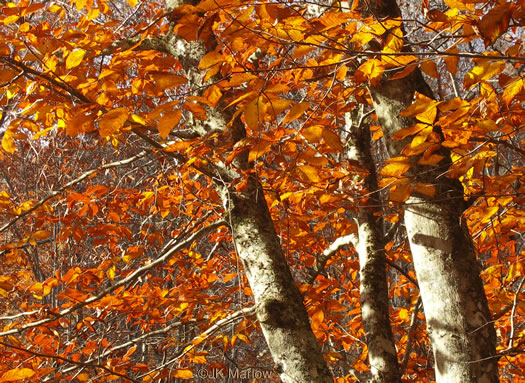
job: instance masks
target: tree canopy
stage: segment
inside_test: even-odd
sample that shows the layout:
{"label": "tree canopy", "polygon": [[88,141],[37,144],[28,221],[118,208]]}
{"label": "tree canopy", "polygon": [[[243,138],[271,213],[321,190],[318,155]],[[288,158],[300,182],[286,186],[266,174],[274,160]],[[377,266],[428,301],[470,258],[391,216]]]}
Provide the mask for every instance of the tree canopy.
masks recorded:
{"label": "tree canopy", "polygon": [[[420,243],[446,253],[447,242],[411,231],[409,221],[427,201],[456,210],[450,232],[465,231],[465,252],[472,250],[480,264],[463,275],[449,274],[469,291],[481,275],[483,299],[465,303],[460,292],[456,304],[478,306],[477,319],[494,339],[495,352],[486,357],[498,363],[499,382],[520,382],[525,374],[524,232],[525,155],[524,146],[525,2],[455,0],[411,2],[377,1],[261,1],[215,0],[189,1],[86,0],[52,2],[0,0],[0,105],[1,109],[0,218],[0,382],[23,381],[127,382],[212,381],[228,375],[248,381],[290,381],[288,369],[313,364],[320,381],[374,382],[377,360],[387,361],[402,382],[431,382],[441,375],[434,331],[427,331],[425,316],[433,318],[423,295],[427,284],[440,291],[431,274],[447,274],[449,269],[419,273],[415,249]],[[312,355],[292,367],[284,354],[300,353],[301,347]]]}

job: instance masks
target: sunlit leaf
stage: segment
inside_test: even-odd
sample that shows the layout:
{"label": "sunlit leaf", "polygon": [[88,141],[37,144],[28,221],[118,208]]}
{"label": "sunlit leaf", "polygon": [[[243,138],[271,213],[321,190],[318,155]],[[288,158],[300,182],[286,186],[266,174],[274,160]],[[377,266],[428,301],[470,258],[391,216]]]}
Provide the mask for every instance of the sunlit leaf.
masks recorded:
{"label": "sunlit leaf", "polygon": [[377,86],[379,83],[383,73],[386,67],[384,63],[379,60],[375,59],[369,59],[361,65],[356,73],[356,77],[359,79],[360,78],[370,81],[372,86]]}
{"label": "sunlit leaf", "polygon": [[305,111],[309,108],[310,104],[309,102],[301,102],[303,103],[296,104],[293,106],[283,120],[282,124],[285,124],[291,122],[295,120],[304,114]]}
{"label": "sunlit leaf", "polygon": [[166,138],[174,127],[178,124],[181,118],[182,114],[181,109],[176,109],[175,111],[167,112],[159,119],[158,126],[159,133],[162,138]]}
{"label": "sunlit leaf", "polygon": [[435,62],[433,61],[426,61],[420,64],[420,66],[422,71],[426,74],[432,77],[436,78],[440,77],[437,71],[437,67]]}
{"label": "sunlit leaf", "polygon": [[86,51],[82,49],[78,48],[69,53],[67,57],[66,62],[66,69],[70,69],[76,67],[81,64],[82,61],[86,53]]}
{"label": "sunlit leaf", "polygon": [[271,142],[258,140],[253,146],[249,153],[248,160],[250,162],[254,161],[259,157],[263,155],[268,152],[271,148],[273,143]]}
{"label": "sunlit leaf", "polygon": [[302,178],[304,178],[309,182],[313,184],[319,183],[320,179],[319,174],[317,168],[314,167],[309,165],[302,165],[297,167],[304,176],[306,176]]}
{"label": "sunlit leaf", "polygon": [[0,378],[0,382],[7,382],[23,380],[23,379],[30,378],[35,375],[35,371],[31,369],[27,368],[16,368],[8,371],[3,374]]}
{"label": "sunlit leaf", "polygon": [[16,147],[14,142],[13,133],[11,129],[7,129],[4,133],[2,139],[2,147],[6,152],[10,153],[14,153]]}
{"label": "sunlit leaf", "polygon": [[390,160],[388,164],[381,170],[380,174],[384,176],[390,176],[395,177],[400,176],[407,172],[410,168],[410,160],[405,157],[398,157],[398,158]]}
{"label": "sunlit leaf", "polygon": [[502,96],[503,100],[508,104],[510,104],[516,95],[523,91],[524,87],[524,80],[519,78],[512,82],[506,86]]}
{"label": "sunlit leaf", "polygon": [[406,201],[410,196],[412,192],[412,186],[407,183],[403,183],[405,184],[401,184],[393,186],[390,190],[390,200],[394,202],[397,202],[401,203]]}
{"label": "sunlit leaf", "polygon": [[169,89],[186,83],[187,79],[183,76],[178,75],[170,73],[156,72],[150,72],[149,75],[151,79],[155,82],[155,87],[161,90]]}
{"label": "sunlit leaf", "polygon": [[501,61],[494,62],[487,60],[482,60],[477,66],[473,68],[466,74],[464,82],[464,89],[468,89],[480,82],[480,81],[487,80],[500,73],[505,67],[505,63]]}
{"label": "sunlit leaf", "polygon": [[191,370],[187,369],[179,369],[175,371],[172,376],[175,378],[185,379],[189,379],[193,378],[193,373]]}
{"label": "sunlit leaf", "polygon": [[416,183],[416,184],[413,189],[415,193],[419,193],[431,198],[435,198],[434,197],[436,193],[436,188],[433,184]]}
{"label": "sunlit leaf", "polygon": [[99,120],[99,132],[102,137],[106,137],[118,133],[128,119],[129,113],[127,108],[122,107],[110,111],[101,116]]}
{"label": "sunlit leaf", "polygon": [[325,129],[323,126],[319,125],[313,125],[315,126],[310,126],[302,130],[301,133],[310,143],[314,144],[320,141],[321,138]]}
{"label": "sunlit leaf", "polygon": [[342,153],[344,150],[342,143],[341,143],[339,135],[338,135],[331,130],[327,128],[323,128],[322,132],[322,136],[326,143],[336,152],[338,152]]}
{"label": "sunlit leaf", "polygon": [[459,54],[459,50],[454,46],[445,51],[447,52],[445,53],[450,53],[450,55],[446,55],[444,58],[445,63],[448,71],[453,75],[455,75],[457,71],[457,68],[459,60],[459,56],[454,55]]}
{"label": "sunlit leaf", "polygon": [[206,69],[212,66],[222,62],[226,59],[224,57],[221,53],[215,52],[210,52],[203,56],[201,60],[199,65],[199,69]]}

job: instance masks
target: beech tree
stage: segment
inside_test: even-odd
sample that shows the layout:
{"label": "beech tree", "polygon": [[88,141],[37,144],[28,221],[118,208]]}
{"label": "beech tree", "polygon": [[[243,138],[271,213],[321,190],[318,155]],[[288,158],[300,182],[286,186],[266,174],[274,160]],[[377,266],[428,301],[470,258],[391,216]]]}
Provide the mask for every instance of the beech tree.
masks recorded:
{"label": "beech tree", "polygon": [[15,3],[0,1],[0,92],[2,143],[0,206],[3,212],[0,287],[0,381],[158,382],[231,380],[301,382],[518,382],[524,374],[523,235],[524,150],[523,4],[464,0],[402,4],[393,0],[338,2],[208,0],[40,2],[25,0]]}

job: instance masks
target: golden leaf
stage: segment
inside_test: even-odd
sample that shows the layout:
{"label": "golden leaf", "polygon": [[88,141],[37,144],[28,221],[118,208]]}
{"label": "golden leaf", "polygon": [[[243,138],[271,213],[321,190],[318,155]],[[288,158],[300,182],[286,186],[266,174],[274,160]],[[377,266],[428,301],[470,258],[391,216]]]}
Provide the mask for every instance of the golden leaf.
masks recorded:
{"label": "golden leaf", "polygon": [[170,112],[165,113],[159,120],[158,125],[158,130],[160,135],[163,139],[167,137],[171,131],[179,122],[181,118],[182,114],[180,109]]}
{"label": "golden leaf", "polygon": [[421,63],[420,67],[423,72],[428,75],[435,78],[439,78],[439,75],[437,71],[437,67],[435,62],[433,61],[426,61],[422,63]]}
{"label": "golden leaf", "polygon": [[210,68],[210,67],[222,62],[226,60],[225,59],[224,57],[221,53],[215,52],[210,52],[203,56],[200,63],[198,68],[201,69],[205,69]]}
{"label": "golden leaf", "polygon": [[259,157],[268,152],[271,148],[273,144],[272,142],[266,141],[262,141],[258,140],[250,151],[249,154],[248,161],[251,162],[255,160]]}
{"label": "golden leaf", "polygon": [[16,368],[8,371],[3,374],[0,378],[0,382],[8,382],[21,380],[32,377],[34,374],[35,376],[35,371],[31,369],[27,368]]}
{"label": "golden leaf", "polygon": [[6,152],[10,153],[14,153],[15,149],[15,143],[13,137],[13,133],[11,129],[7,129],[4,133],[2,140],[2,147]]}
{"label": "golden leaf", "polygon": [[85,50],[78,48],[69,53],[67,57],[66,62],[66,69],[70,69],[79,66],[82,61],[86,52]]}
{"label": "golden leaf", "polygon": [[[452,75],[455,75],[457,71],[457,68],[459,60],[459,56],[451,55],[447,56],[445,56],[444,59],[447,69]],[[455,54],[459,53],[459,51],[456,47],[452,47],[447,50],[446,53],[450,53]]]}
{"label": "golden leaf", "polygon": [[404,202],[409,198],[412,191],[412,188],[410,184],[406,183],[402,184],[401,184],[393,186],[390,191],[390,200],[394,202]]}
{"label": "golden leaf", "polygon": [[155,82],[155,87],[160,90],[164,90],[178,86],[186,83],[187,81],[186,77],[170,73],[156,72],[150,72],[149,75],[151,79]]}
{"label": "golden leaf", "polygon": [[400,176],[405,173],[410,169],[410,162],[408,158],[404,157],[397,157],[389,160],[390,163],[385,166],[380,172],[381,175],[395,177]]}
{"label": "golden leaf", "polygon": [[127,120],[129,115],[127,108],[118,108],[110,111],[100,117],[99,124],[99,132],[102,137],[106,137],[114,134],[118,132],[122,127]]}
{"label": "golden leaf", "polygon": [[323,133],[324,127],[320,125],[313,125],[302,130],[301,133],[309,142],[313,144],[319,142],[321,137]]}
{"label": "golden leaf", "polygon": [[320,179],[317,168],[314,167],[309,165],[300,165],[302,166],[298,166],[298,168],[304,176],[306,176],[307,181],[311,182],[312,183],[317,183],[321,180]]}
{"label": "golden leaf", "polygon": [[282,124],[285,124],[293,121],[300,117],[309,108],[310,104],[309,102],[302,102],[294,105],[290,110],[283,120]]}
{"label": "golden leaf", "polygon": [[337,152],[343,153],[344,149],[341,143],[340,138],[338,135],[328,128],[324,128],[322,132],[322,136],[328,146],[329,146]]}
{"label": "golden leaf", "polygon": [[498,74],[504,69],[505,65],[504,61],[492,62],[487,60],[483,60],[480,64],[473,68],[466,74],[464,82],[464,89],[469,89],[474,85],[481,81],[486,80]]}

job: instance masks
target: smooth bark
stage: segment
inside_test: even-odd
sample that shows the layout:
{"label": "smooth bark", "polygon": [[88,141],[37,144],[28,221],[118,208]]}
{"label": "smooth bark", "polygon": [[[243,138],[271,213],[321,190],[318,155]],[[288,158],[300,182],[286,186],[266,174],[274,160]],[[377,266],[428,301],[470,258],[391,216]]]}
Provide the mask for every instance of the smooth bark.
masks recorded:
{"label": "smooth bark", "polygon": [[386,267],[384,232],[380,218],[381,214],[373,214],[377,212],[381,213],[376,172],[370,146],[370,135],[368,126],[347,118],[346,128],[350,131],[350,137],[347,143],[347,154],[350,160],[357,161],[368,173],[364,181],[365,189],[370,195],[366,205],[359,208],[357,220],[358,230],[358,240],[356,246],[360,263],[360,301],[363,325],[365,332],[373,383],[401,383],[401,375],[389,315],[389,297]]}
{"label": "smooth bark", "polygon": [[[436,187],[436,196],[431,198],[415,193],[404,203],[404,217],[425,313],[435,359],[435,374],[438,383],[490,383],[498,381],[496,350],[496,337],[481,279],[479,275],[480,270],[468,231],[460,222],[464,210],[462,186],[457,180],[448,179],[444,173],[450,162],[448,151],[443,148],[440,153],[447,158],[434,167],[417,165],[417,158],[413,156],[411,176],[413,182],[430,183]],[[373,104],[383,131],[389,155],[393,157],[402,155],[401,151],[407,142],[392,140],[393,133],[416,123],[412,119],[400,117],[400,113],[412,103],[416,91],[432,98],[432,94],[420,71],[416,70],[407,77],[393,81],[386,78],[378,85],[370,88]],[[371,1],[364,12],[377,18],[401,16],[395,0]]]}
{"label": "smooth bark", "polygon": [[[229,167],[221,163],[207,165],[203,171],[213,179],[219,189],[226,215],[232,234],[235,249],[244,266],[247,278],[254,297],[258,319],[275,364],[275,369],[284,383],[301,382],[333,382],[332,377],[324,359],[322,351],[311,329],[309,318],[300,293],[293,279],[273,224],[260,183],[254,174],[247,176],[251,168],[245,152],[238,155]],[[172,35],[169,39],[155,43],[160,49],[176,56],[182,64],[186,76],[195,95],[200,95],[204,86],[203,77],[204,73],[198,69],[198,64],[207,50],[202,42],[198,41],[189,42]],[[238,118],[230,126],[226,126],[232,119],[231,111],[224,109],[224,104],[214,108],[207,108],[207,119],[203,121],[195,119],[189,121],[194,131],[202,136],[212,133],[222,134],[220,139],[230,141],[232,146],[246,136],[244,125]],[[183,4],[194,3],[193,1],[170,0],[167,5],[167,9],[173,9]],[[242,187],[235,183],[243,179],[248,182]]]}

